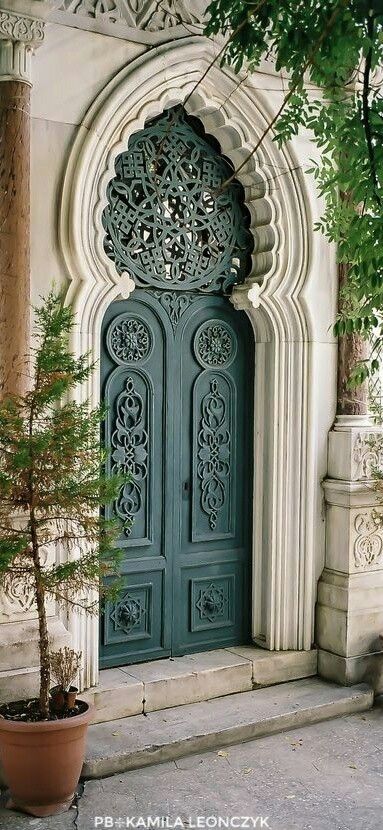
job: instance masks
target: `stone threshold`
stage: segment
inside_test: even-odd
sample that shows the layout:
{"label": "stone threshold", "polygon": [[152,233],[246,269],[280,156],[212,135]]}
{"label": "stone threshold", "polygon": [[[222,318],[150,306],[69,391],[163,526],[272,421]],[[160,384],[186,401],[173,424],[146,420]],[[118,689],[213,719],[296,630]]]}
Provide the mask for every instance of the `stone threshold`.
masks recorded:
{"label": "stone threshold", "polygon": [[159,763],[178,759],[191,754],[212,750],[291,729],[299,728],[328,719],[369,710],[373,704],[373,691],[367,686],[340,687],[317,678],[311,678],[275,686],[271,689],[265,688],[187,705],[116,720],[112,723],[100,723],[89,728],[87,749],[82,774],[85,778],[99,778]]}
{"label": "stone threshold", "polygon": [[95,710],[94,723],[100,723],[208,700],[316,675],[317,671],[317,649],[307,652],[297,651],[271,652],[254,646],[245,646],[217,650],[101,671],[99,684],[81,694],[81,698],[94,704]]}

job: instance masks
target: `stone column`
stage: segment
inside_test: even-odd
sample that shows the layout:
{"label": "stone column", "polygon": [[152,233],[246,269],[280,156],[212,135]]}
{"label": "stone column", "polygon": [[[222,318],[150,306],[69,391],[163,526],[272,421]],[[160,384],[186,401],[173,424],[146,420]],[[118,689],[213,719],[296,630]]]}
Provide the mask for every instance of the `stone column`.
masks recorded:
{"label": "stone column", "polygon": [[[371,683],[377,690],[383,691],[383,658],[380,647],[379,635],[383,630],[383,529],[379,520],[383,508],[379,503],[373,480],[374,470],[383,467],[383,431],[369,418],[367,384],[353,390],[347,389],[347,378],[353,365],[367,356],[368,345],[360,336],[353,334],[340,338],[338,369],[338,414],[333,428],[329,435],[328,476],[323,485],[326,503],[326,549],[325,566],[319,582],[316,621],[316,642],[319,648],[318,659],[318,670],[322,677],[347,685],[363,681]],[[345,276],[342,269],[339,276],[341,284]]]}
{"label": "stone column", "polygon": [[26,358],[29,348],[30,288],[30,115],[31,59],[34,49],[42,42],[44,25],[41,21],[0,9],[0,396],[7,393],[20,394],[25,387],[28,371]]}
{"label": "stone column", "polygon": [[[43,21],[0,9],[0,395],[23,393],[28,375],[27,354],[29,349],[30,289],[30,111],[31,61],[34,50],[43,41],[44,25]],[[0,702],[17,698],[30,697],[37,693],[39,676],[38,627],[32,593],[16,581],[0,592]],[[57,645],[69,644],[69,634],[55,614],[55,604],[51,602],[47,609],[50,616],[50,636]],[[56,556],[56,551],[47,550],[47,560]]]}

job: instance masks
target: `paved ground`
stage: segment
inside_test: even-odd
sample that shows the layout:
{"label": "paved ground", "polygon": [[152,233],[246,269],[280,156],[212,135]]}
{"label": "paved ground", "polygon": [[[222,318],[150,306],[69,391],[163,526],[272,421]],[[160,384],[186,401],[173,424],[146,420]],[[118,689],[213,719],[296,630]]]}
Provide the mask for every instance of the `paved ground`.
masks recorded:
{"label": "paved ground", "polygon": [[119,830],[125,827],[144,829],[144,824],[138,819],[158,816],[162,823],[158,828],[183,827],[196,827],[200,830],[219,830],[218,817],[231,820],[231,830],[243,827],[276,830],[383,830],[383,701],[379,703],[370,713],[350,716],[261,739],[241,745],[119,775],[99,781],[87,782],[77,810],[73,808],[69,813],[48,819],[35,819],[0,809],[0,827],[9,830],[90,830],[95,827]]}

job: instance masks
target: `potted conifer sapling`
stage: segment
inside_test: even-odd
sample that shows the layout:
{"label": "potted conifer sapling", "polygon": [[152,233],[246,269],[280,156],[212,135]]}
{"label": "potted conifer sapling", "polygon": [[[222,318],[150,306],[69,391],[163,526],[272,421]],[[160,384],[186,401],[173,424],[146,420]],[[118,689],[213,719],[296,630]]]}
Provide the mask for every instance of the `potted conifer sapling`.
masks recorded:
{"label": "potted conifer sapling", "polygon": [[[91,716],[91,707],[82,700],[65,698],[78,668],[80,655],[70,649],[51,655],[46,599],[89,613],[97,612],[98,589],[104,575],[118,574],[119,553],[116,544],[117,527],[100,516],[100,507],[114,501],[128,477],[116,475],[108,477],[103,472],[104,460],[99,438],[103,412],[73,400],[76,387],[87,379],[92,369],[88,354],[75,359],[69,348],[69,336],[74,324],[73,311],[64,305],[60,296],[52,290],[42,306],[36,310],[36,345],[32,353],[33,374],[29,388],[22,397],[9,396],[0,403],[0,581],[6,591],[15,581],[28,597],[33,596],[38,618],[40,677],[39,698],[6,703],[0,707],[0,756],[13,805],[37,816],[49,815],[69,807],[81,772],[87,727]],[[52,659],[55,679],[64,686],[64,705],[56,707],[50,695]],[[57,561],[53,552],[59,549],[61,554]]]}

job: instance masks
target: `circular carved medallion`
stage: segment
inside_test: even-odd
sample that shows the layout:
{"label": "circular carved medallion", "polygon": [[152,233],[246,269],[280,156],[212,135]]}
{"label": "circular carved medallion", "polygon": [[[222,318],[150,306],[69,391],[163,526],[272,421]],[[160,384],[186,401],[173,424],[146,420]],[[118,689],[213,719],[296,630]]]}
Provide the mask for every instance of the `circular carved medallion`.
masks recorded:
{"label": "circular carved medallion", "polygon": [[[166,111],[131,136],[126,150],[116,158],[114,177],[107,187],[108,202],[102,214],[105,253],[114,262],[118,273],[129,272],[137,285],[179,290],[203,288],[205,292],[228,291],[234,283],[243,282],[249,270],[249,257],[253,247],[253,238],[249,229],[250,217],[244,202],[244,190],[237,180],[232,181],[233,169],[206,137],[196,132],[183,108],[176,107]],[[225,187],[220,187],[228,178],[232,182]]]}
{"label": "circular carved medallion", "polygon": [[107,333],[107,348],[113,360],[119,364],[130,363],[136,363],[145,360],[150,354],[152,347],[152,336],[146,323],[142,319],[124,314],[116,318],[111,324]]}
{"label": "circular carved medallion", "polygon": [[234,333],[228,325],[220,320],[209,320],[201,325],[197,331],[194,340],[194,352],[197,360],[202,366],[206,368],[227,366],[232,362],[235,356],[237,347]]}

